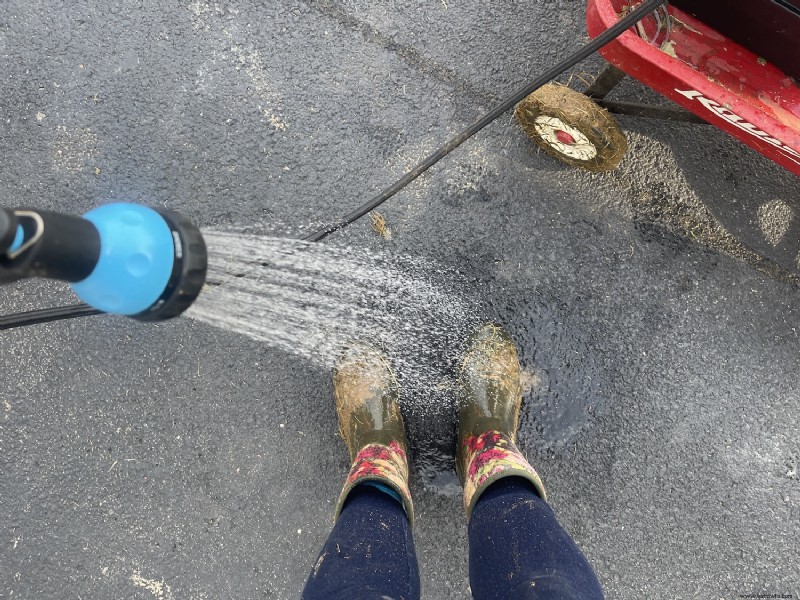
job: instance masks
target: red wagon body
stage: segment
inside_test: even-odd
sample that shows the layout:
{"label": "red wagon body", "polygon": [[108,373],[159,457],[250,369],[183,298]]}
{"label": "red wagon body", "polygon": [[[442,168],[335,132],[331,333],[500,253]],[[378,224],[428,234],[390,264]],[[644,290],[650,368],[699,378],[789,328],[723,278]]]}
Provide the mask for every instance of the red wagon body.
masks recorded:
{"label": "red wagon body", "polygon": [[[605,47],[601,53],[608,62],[700,117],[732,135],[795,174],[800,175],[800,88],[794,79],[756,54],[679,9],[668,6],[669,19],[664,12],[649,17],[640,24],[639,31],[630,30]],[[616,22],[629,3],[625,0],[589,0],[587,14],[588,32],[594,38]]]}

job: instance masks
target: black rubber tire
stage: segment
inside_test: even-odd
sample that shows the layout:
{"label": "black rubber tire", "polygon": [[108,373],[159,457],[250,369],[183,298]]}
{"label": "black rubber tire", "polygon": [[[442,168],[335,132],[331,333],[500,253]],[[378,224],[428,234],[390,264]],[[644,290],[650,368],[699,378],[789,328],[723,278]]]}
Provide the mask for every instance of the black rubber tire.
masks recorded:
{"label": "black rubber tire", "polygon": [[[548,154],[567,164],[594,172],[609,171],[617,167],[627,151],[627,140],[619,125],[609,113],[583,94],[561,85],[550,83],[537,90],[516,106],[515,114],[527,135]],[[560,142],[551,134],[557,121],[582,135],[582,140],[577,134],[568,136],[578,141],[574,144]]]}

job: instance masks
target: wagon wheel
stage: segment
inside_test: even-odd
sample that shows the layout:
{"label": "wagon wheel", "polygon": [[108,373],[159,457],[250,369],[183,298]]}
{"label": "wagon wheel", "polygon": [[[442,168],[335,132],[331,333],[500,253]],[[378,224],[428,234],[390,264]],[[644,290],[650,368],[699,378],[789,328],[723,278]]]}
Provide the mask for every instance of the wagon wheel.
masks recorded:
{"label": "wagon wheel", "polygon": [[595,172],[612,170],[619,164],[627,150],[627,142],[624,134],[611,115],[586,96],[567,87],[556,84],[547,84],[516,105],[515,114],[527,135],[549,154],[567,164]]}

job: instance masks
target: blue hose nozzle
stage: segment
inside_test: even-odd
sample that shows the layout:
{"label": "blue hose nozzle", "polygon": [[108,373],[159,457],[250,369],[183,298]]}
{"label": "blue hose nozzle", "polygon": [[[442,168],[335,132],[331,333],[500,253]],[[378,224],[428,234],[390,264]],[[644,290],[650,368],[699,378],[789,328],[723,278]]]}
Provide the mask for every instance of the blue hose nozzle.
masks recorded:
{"label": "blue hose nozzle", "polygon": [[130,316],[142,320],[159,320],[177,316],[190,306],[200,292],[205,281],[207,258],[205,243],[197,227],[177,213],[170,211],[157,211],[137,204],[118,203],[100,206],[81,217],[38,211],[0,209],[0,282],[39,276],[69,281],[77,295],[89,305],[105,312]]}

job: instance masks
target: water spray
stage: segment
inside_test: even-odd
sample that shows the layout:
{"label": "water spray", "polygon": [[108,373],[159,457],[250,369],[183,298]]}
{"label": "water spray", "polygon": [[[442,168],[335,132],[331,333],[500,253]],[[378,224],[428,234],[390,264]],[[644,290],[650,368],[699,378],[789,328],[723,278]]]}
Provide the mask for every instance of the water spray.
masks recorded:
{"label": "water spray", "polygon": [[128,316],[145,321],[163,320],[179,315],[193,303],[204,285],[207,268],[207,250],[202,235],[196,226],[176,212],[156,210],[135,204],[115,203],[93,209],[82,217],[46,211],[0,208],[0,284],[36,277],[67,281],[80,299],[96,311]]}

